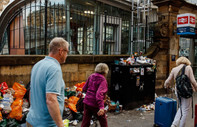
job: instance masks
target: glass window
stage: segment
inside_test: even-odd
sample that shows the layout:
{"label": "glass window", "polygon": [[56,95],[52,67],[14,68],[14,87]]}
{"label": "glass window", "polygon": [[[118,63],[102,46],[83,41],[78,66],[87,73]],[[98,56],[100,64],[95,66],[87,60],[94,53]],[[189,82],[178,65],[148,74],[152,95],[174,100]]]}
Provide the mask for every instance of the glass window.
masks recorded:
{"label": "glass window", "polygon": [[179,56],[184,56],[188,58],[189,58],[189,50],[191,39],[187,38],[180,37],[182,38],[180,38],[179,47],[180,45],[179,50]]}
{"label": "glass window", "polygon": [[7,31],[4,33],[3,40],[0,44],[0,52],[1,50],[0,55],[8,55],[9,54],[8,41],[8,36]]}
{"label": "glass window", "polygon": [[[12,39],[13,45],[10,45],[17,48],[22,48],[21,45],[16,42],[16,40],[24,39],[23,47],[25,48],[25,54],[46,54],[49,52],[45,52],[45,47],[47,47],[52,38],[57,36],[65,38],[69,42],[71,46],[70,50],[71,54],[93,54],[94,49],[96,54],[103,52],[103,44],[106,34],[106,44],[105,46],[108,53],[106,54],[118,54],[122,53],[126,54],[128,51],[128,46],[130,34],[129,32],[130,18],[130,13],[115,7],[109,5],[94,1],[90,0],[85,0],[81,1],[77,0],[48,0],[47,9],[45,9],[45,0],[33,0],[31,3],[27,2],[29,4],[24,4],[22,12],[18,18],[18,26],[14,27],[9,27],[12,29],[8,32],[12,34]],[[104,28],[103,21],[106,13],[107,20],[106,33]],[[11,39],[9,36],[7,40]],[[144,31],[139,31],[142,33]],[[107,11],[107,13],[103,12]],[[69,6],[65,5],[68,4]],[[47,10],[47,12],[44,11]]]}
{"label": "glass window", "polygon": [[[106,40],[109,41],[114,42],[114,27],[113,26],[107,25],[106,28]],[[105,38],[105,27],[103,30],[103,41]]]}
{"label": "glass window", "polygon": [[64,4],[65,0],[49,0],[49,2],[51,2],[53,4]]}
{"label": "glass window", "polygon": [[78,45],[78,50],[80,54],[82,54],[82,50],[83,42],[83,28],[81,27],[82,28],[78,28],[78,41],[77,39]]}
{"label": "glass window", "polygon": [[122,26],[121,37],[121,43],[122,41],[121,46],[121,54],[127,54],[128,52],[129,47],[130,49],[130,45],[129,42],[130,44],[129,37],[130,32],[129,29],[129,21],[126,21],[126,20],[122,22]]}

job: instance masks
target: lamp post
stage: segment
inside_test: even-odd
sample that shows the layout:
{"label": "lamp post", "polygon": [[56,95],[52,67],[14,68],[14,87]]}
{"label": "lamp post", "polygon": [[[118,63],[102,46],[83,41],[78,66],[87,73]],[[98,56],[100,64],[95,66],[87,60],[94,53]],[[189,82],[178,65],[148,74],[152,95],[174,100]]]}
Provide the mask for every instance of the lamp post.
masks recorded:
{"label": "lamp post", "polygon": [[45,36],[44,40],[45,42],[44,53],[46,56],[47,52],[47,8],[48,0],[45,0]]}

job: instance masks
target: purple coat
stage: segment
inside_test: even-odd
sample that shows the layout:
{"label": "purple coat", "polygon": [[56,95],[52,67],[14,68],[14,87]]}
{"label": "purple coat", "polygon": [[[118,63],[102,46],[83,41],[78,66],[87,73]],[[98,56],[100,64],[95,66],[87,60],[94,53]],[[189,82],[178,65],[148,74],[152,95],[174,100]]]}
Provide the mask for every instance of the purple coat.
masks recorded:
{"label": "purple coat", "polygon": [[104,102],[105,96],[108,90],[108,85],[106,80],[104,76],[98,73],[92,73],[94,74],[90,75],[83,88],[83,92],[86,92],[86,94],[85,98],[83,102],[88,105],[94,107],[98,107],[100,109],[104,109]]}

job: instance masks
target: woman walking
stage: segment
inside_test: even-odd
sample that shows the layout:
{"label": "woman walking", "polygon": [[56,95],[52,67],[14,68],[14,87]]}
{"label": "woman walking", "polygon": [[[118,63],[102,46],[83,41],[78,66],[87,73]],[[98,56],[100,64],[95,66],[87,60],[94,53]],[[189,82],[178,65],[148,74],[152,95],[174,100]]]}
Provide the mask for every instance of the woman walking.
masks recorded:
{"label": "woman walking", "polygon": [[[173,79],[175,82],[177,75],[178,75],[180,70],[182,69],[184,65],[186,65],[185,69],[185,73],[188,77],[190,79],[191,85],[193,89],[193,91],[196,91],[197,89],[197,84],[193,74],[193,71],[190,65],[191,65],[191,62],[185,57],[181,57],[176,60],[176,64],[177,66],[173,68],[169,76],[165,82],[164,86],[165,88],[169,87],[170,84]],[[180,97],[180,101],[181,109],[179,108],[177,112],[173,122],[171,126],[172,127],[178,127],[178,123],[179,125],[179,127],[185,127],[185,124],[187,116],[192,105],[192,97],[185,99],[187,98]],[[175,85],[175,93],[179,101],[179,98],[177,94],[177,90]]]}
{"label": "woman walking", "polygon": [[100,123],[101,127],[108,127],[104,107],[104,102],[105,96],[108,90],[108,86],[107,84],[106,77],[108,73],[109,69],[106,63],[100,63],[96,66],[95,71],[95,73],[91,74],[93,75],[90,75],[86,83],[83,88],[83,92],[86,92],[86,95],[83,102],[84,102],[84,112],[83,119],[81,127],[89,127],[90,125],[90,121],[92,117],[92,115],[96,116]]}

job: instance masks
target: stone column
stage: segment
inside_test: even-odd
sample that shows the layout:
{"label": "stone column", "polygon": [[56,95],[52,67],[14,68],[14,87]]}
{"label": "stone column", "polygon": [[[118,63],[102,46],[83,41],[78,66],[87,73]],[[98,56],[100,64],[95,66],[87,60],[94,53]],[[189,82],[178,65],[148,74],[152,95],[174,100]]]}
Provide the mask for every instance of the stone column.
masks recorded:
{"label": "stone column", "polygon": [[174,0],[154,0],[153,2],[157,7],[158,5],[158,21],[156,31],[158,31],[159,34],[155,35],[159,44],[159,50],[157,54],[154,59],[158,60],[157,61],[157,76],[156,89],[158,88],[162,88],[165,80],[166,80],[172,68],[176,66],[176,59],[178,58],[179,44],[179,38],[176,34],[176,19],[182,0],[178,1]]}

